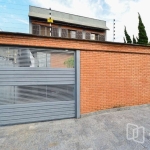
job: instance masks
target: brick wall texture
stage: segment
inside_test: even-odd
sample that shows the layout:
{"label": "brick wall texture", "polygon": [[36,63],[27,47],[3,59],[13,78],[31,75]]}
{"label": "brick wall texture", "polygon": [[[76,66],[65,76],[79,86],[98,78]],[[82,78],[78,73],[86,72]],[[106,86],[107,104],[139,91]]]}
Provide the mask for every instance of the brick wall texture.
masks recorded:
{"label": "brick wall texture", "polygon": [[81,98],[80,97],[81,104],[81,114],[92,112],[104,109],[120,107],[137,105],[150,103],[150,46],[142,46],[138,45],[114,43],[106,42],[101,42],[82,40],[66,39],[46,37],[35,36],[19,34],[4,33],[0,33],[0,44],[12,45],[29,46],[34,46],[50,48],[54,48],[69,49],[80,50],[80,63],[81,67],[80,70],[81,74],[80,78],[81,82],[81,94],[80,92]]}
{"label": "brick wall texture", "polygon": [[121,53],[112,53],[92,51],[82,51],[81,54],[81,112],[86,113],[104,109],[120,107],[136,105],[150,103],[150,55],[133,54]]}
{"label": "brick wall texture", "polygon": [[51,68],[68,68],[67,64],[65,64],[66,61],[72,57],[73,57],[73,54],[61,53],[51,53],[51,54],[50,58],[51,56],[50,60]]}

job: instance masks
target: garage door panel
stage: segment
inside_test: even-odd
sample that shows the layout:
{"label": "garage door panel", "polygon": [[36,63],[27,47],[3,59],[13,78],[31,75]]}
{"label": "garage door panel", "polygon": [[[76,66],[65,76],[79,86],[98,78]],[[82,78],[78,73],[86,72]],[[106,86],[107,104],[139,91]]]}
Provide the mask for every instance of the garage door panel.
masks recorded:
{"label": "garage door panel", "polygon": [[65,114],[60,113],[60,114],[55,115],[57,116],[49,116],[51,115],[41,117],[39,118],[40,117],[32,118],[25,118],[14,120],[10,120],[10,119],[9,117],[7,121],[0,122],[0,123],[1,126],[6,125],[11,125],[16,124],[20,123],[18,124],[23,123],[29,123],[41,121],[45,121],[54,120],[63,119],[74,118],[75,116],[74,112],[73,114],[68,113],[70,114],[66,113],[63,113]]}
{"label": "garage door panel", "polygon": [[75,117],[76,110],[75,93],[75,79],[74,56],[74,51],[56,50],[47,50],[32,48],[26,48],[0,47],[0,125],[8,125],[12,124],[51,120]]}
{"label": "garage door panel", "polygon": [[17,85],[15,86],[19,85],[17,86],[22,85],[52,85],[67,84],[75,84],[74,80],[70,79],[62,80],[56,80],[56,81],[52,79],[42,79],[33,81],[32,79],[24,79],[24,82],[22,78],[22,81],[18,81],[20,80],[18,79],[15,81],[14,82],[12,81],[13,79],[12,80],[4,81],[0,81],[0,86],[3,86],[10,85],[14,86]]}
{"label": "garage door panel", "polygon": [[18,108],[14,110],[10,109],[6,109],[3,111],[2,112],[0,115],[0,117],[10,117],[10,112],[13,113],[13,117],[15,115],[17,116],[21,114],[31,114],[29,115],[36,113],[36,114],[41,113],[45,113],[52,112],[50,113],[55,112],[59,112],[61,111],[62,113],[62,110],[66,112],[67,111],[74,111],[75,105],[65,106],[61,106],[63,105],[56,107],[55,106],[50,108],[49,107],[39,108],[35,107],[26,109]]}
{"label": "garage door panel", "polygon": [[66,80],[68,81],[58,81],[44,82],[36,82],[38,81],[32,82],[9,82],[5,83],[7,82],[3,83],[0,83],[0,86],[4,86],[9,85],[9,86],[13,86],[17,85],[15,86],[28,85],[61,85],[59,84],[63,85],[74,84],[76,83],[74,81],[70,81]]}
{"label": "garage door panel", "polygon": [[62,114],[74,114],[75,109],[74,111],[74,109],[66,109],[68,110],[61,108],[60,109],[48,110],[42,110],[36,111],[38,110],[34,111],[24,111],[23,113],[23,111],[19,113],[13,114],[8,115],[10,116],[1,116],[0,118],[0,122],[5,121],[7,121],[8,119],[11,120],[9,119],[13,120],[25,118],[32,118],[30,117],[34,118],[39,117],[39,118],[45,116],[54,116]]}
{"label": "garage door panel", "polygon": [[71,85],[49,85],[37,86],[39,85],[33,86],[0,86],[0,105],[6,105],[6,107],[10,104],[19,104],[34,103],[38,103],[43,102],[41,103],[47,102],[51,102],[51,103],[55,102],[68,101],[74,101],[74,86],[73,84]]}
{"label": "garage door panel", "polygon": [[54,82],[69,81],[74,81],[74,78],[73,77],[69,78],[7,78],[9,79],[5,78],[0,78],[0,85],[2,82],[2,84],[6,83],[7,86],[7,83],[12,82],[22,82],[22,84],[25,82],[43,82],[41,83],[46,82]]}
{"label": "garage door panel", "polygon": [[56,69],[52,68],[44,68],[46,67],[42,68],[40,68],[36,67],[38,68],[30,67],[19,67],[15,68],[17,67],[12,67],[4,66],[4,68],[1,67],[0,70],[0,74],[17,74],[21,72],[24,74],[32,74],[30,73],[41,74],[39,75],[44,74],[68,74],[68,70],[69,72],[69,74],[74,74],[75,71],[74,68],[63,68],[65,69],[59,68],[54,68]]}
{"label": "garage door panel", "polygon": [[[74,80],[75,76],[75,74],[69,74],[70,72],[69,70],[65,71],[65,75],[63,70],[59,72],[59,70],[56,75],[56,77],[54,73],[53,76],[49,76],[47,75],[51,75],[54,69],[51,70],[51,73],[48,72],[50,71],[44,70],[44,73],[46,73],[42,76],[40,76],[39,71],[34,71],[30,69],[31,70],[27,69],[24,74],[22,70],[18,71],[13,71],[15,70],[10,71],[0,70],[0,85],[32,85],[42,85],[47,84],[45,85],[60,84],[75,84]],[[46,75],[47,77],[43,76]],[[72,72],[74,72],[73,69]],[[27,77],[25,76],[28,75]],[[3,75],[2,73],[3,71]],[[67,73],[68,71],[68,75]],[[62,75],[63,74],[63,77]]]}
{"label": "garage door panel", "polygon": [[[66,74],[58,74],[60,75],[56,74],[48,74],[44,75],[36,74],[24,74],[24,76],[23,74],[24,78],[74,78],[74,75],[67,73],[69,74],[64,75]],[[0,79],[9,78],[22,78],[22,75],[18,74],[14,75],[9,74],[9,75],[6,74],[2,76],[0,74]]]}
{"label": "garage door panel", "polygon": [[35,103],[23,104],[7,105],[2,105],[1,108],[1,112],[0,116],[3,113],[7,112],[11,112],[11,111],[15,112],[19,111],[34,110],[46,109],[50,108],[48,109],[52,109],[67,108],[65,107],[70,108],[68,107],[74,108],[75,104],[76,103],[72,100],[70,101],[65,101],[55,102],[51,102]]}
{"label": "garage door panel", "polygon": [[68,75],[68,74],[72,75],[70,74],[74,75],[75,71],[71,69],[69,72],[69,70],[67,71],[62,71],[64,70],[58,71],[60,70],[56,71],[54,69],[50,71],[49,70],[45,71],[47,70],[38,69],[37,67],[37,70],[32,70],[32,69],[31,67],[29,71],[29,68],[27,71],[26,69],[20,70],[10,70],[10,68],[7,68],[7,70],[2,70],[1,68],[0,73],[0,75],[17,75],[21,74],[26,75],[32,75],[30,74],[35,75]]}

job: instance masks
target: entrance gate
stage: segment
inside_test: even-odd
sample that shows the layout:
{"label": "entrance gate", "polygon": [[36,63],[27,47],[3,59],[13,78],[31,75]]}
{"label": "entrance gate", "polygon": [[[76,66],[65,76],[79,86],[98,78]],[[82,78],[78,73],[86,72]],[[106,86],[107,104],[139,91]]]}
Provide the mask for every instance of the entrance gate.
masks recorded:
{"label": "entrance gate", "polygon": [[76,116],[75,85],[75,52],[73,51],[58,50],[50,49],[23,48],[13,47],[0,47],[0,125],[7,125],[12,124],[33,122],[50,120],[67,118],[71,118]]}

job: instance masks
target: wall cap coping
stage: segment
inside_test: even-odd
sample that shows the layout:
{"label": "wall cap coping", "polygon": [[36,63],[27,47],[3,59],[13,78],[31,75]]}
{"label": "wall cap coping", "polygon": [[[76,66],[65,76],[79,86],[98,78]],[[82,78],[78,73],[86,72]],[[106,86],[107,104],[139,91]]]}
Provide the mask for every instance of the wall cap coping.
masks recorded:
{"label": "wall cap coping", "polygon": [[150,47],[150,45],[145,45],[135,44],[131,44],[118,42],[104,41],[97,41],[82,39],[74,39],[66,38],[56,37],[52,37],[46,36],[36,35],[25,33],[14,32],[10,32],[0,31],[0,35],[13,36],[19,36],[17,37],[22,36],[28,37],[43,38],[56,39],[60,40],[64,40],[77,41],[96,43],[110,44],[117,45],[131,46],[134,47],[134,46],[137,47],[146,47],[146,48]]}

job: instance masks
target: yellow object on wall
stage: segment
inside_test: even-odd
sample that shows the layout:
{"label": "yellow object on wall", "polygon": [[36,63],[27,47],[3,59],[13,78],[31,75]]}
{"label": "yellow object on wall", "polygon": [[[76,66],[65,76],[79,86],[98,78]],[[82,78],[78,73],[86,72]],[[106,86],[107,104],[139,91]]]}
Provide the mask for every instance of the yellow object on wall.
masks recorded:
{"label": "yellow object on wall", "polygon": [[52,23],[53,23],[53,19],[49,18],[48,17],[47,22]]}

